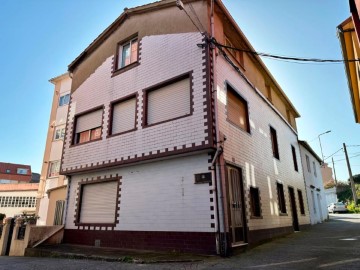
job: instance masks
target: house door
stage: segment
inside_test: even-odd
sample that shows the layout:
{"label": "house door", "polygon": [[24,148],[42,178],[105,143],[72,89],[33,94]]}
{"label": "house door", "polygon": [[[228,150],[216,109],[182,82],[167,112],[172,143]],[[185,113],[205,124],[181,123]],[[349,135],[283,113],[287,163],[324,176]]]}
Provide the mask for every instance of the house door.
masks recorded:
{"label": "house door", "polygon": [[299,231],[299,227],[297,211],[296,202],[295,198],[294,189],[291,187],[288,188],[289,192],[290,200],[292,216],[293,221],[293,225],[294,231]]}
{"label": "house door", "polygon": [[233,167],[227,166],[228,193],[229,203],[228,207],[230,214],[230,230],[231,234],[232,244],[233,245],[241,244],[246,242],[246,225],[244,197],[243,183],[240,171],[239,169]]}

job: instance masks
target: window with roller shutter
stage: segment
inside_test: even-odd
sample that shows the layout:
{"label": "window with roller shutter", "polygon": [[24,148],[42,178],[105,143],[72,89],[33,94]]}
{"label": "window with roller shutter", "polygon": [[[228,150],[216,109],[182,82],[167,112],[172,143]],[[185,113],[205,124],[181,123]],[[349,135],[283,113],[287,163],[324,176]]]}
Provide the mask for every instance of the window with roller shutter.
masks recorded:
{"label": "window with roller shutter", "polygon": [[186,74],[172,80],[154,88],[146,90],[146,110],[145,125],[151,125],[177,119],[182,117],[191,115],[191,83],[190,74]]}
{"label": "window with roller shutter", "polygon": [[111,224],[115,223],[116,219],[116,212],[118,201],[117,195],[118,191],[118,181],[116,180],[109,181],[96,183],[83,184],[81,187],[81,193],[79,213],[78,222],[82,224]]}
{"label": "window with roller shutter", "polygon": [[248,112],[248,107],[247,103],[233,88],[228,85],[227,86],[227,120],[233,124],[249,133],[250,133],[249,119]]}
{"label": "window with roller shutter", "polygon": [[109,130],[109,135],[116,135],[121,134],[125,132],[131,131],[136,129],[136,108],[137,104],[136,99],[136,95],[134,95],[122,100],[112,103],[111,108],[111,127]]}
{"label": "window with roller shutter", "polygon": [[103,107],[96,109],[86,113],[75,116],[75,124],[74,139],[73,144],[79,144],[99,139],[101,139],[102,127]]}

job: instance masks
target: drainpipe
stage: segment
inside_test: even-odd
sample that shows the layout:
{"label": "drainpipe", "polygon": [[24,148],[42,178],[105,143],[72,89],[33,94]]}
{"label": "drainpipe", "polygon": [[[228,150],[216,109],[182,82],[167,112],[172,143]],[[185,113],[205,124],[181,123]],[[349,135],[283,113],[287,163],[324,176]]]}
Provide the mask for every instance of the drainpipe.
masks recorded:
{"label": "drainpipe", "polygon": [[[227,241],[225,223],[224,207],[221,172],[221,165],[219,157],[223,153],[223,149],[220,143],[220,135],[218,121],[218,103],[217,99],[216,78],[216,48],[212,48],[212,66],[213,70],[212,89],[211,89],[214,100],[215,119],[216,141],[216,146],[217,150],[215,154],[214,158],[212,162],[212,169],[215,163],[215,172],[212,173],[216,202],[217,225],[218,243],[218,250],[221,256],[227,256]],[[211,12],[210,16],[211,38],[215,38],[214,13],[214,0],[211,0]]]}

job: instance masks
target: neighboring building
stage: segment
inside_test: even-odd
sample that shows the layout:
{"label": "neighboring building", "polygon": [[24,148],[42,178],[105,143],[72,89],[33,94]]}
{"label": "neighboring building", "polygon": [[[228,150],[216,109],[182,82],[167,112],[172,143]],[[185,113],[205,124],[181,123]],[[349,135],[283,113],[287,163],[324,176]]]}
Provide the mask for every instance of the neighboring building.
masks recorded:
{"label": "neighboring building", "polygon": [[321,223],[323,221],[327,219],[328,215],[327,207],[326,198],[324,190],[322,176],[321,171],[321,167],[322,161],[315,152],[306,141],[299,140],[300,149],[301,155],[301,161],[303,169],[303,173],[306,187],[308,204],[309,208],[311,224]]}
{"label": "neighboring building", "polygon": [[38,184],[34,183],[29,183],[21,182],[23,183],[0,184],[0,213],[4,213],[8,217],[12,217],[23,214],[23,213],[34,214],[36,209],[36,197],[38,188]]}
{"label": "neighboring building", "polygon": [[0,162],[0,184],[11,183],[28,183],[31,181],[32,175],[31,170],[31,166],[27,165],[19,164],[6,163]]}
{"label": "neighboring building", "polygon": [[321,167],[321,173],[323,182],[323,186],[324,186],[331,183],[335,183],[335,181],[333,177],[333,169],[327,165],[329,164],[327,163],[323,163],[323,165]]}
{"label": "neighboring building", "polygon": [[[165,0],[126,10],[68,66],[72,76],[71,97],[60,172],[69,180],[64,241],[66,243],[128,248],[155,249],[227,254],[230,250],[239,246],[258,243],[264,240],[296,231],[309,224],[310,220],[302,171],[295,119],[299,114],[258,56],[228,49],[218,49],[216,55],[206,37],[199,33],[185,13],[176,6],[176,1]],[[215,38],[220,43],[248,50],[253,49],[220,0],[215,2]],[[184,1],[185,8],[195,11],[206,33],[210,33],[210,0]]]}
{"label": "neighboring building", "polygon": [[338,202],[336,187],[332,187],[334,188],[326,189],[325,188],[326,204],[327,206],[331,204],[331,203]]}
{"label": "neighboring building", "polygon": [[64,176],[59,174],[60,168],[60,162],[62,154],[63,142],[70,98],[71,79],[68,73],[66,73],[50,80],[50,82],[54,84],[54,92],[51,110],[48,130],[44,155],[37,200],[37,213],[40,218],[37,222],[38,225],[56,225],[63,224],[63,214],[66,195],[66,188],[67,182]]}
{"label": "neighboring building", "polygon": [[[360,30],[360,21],[359,17],[360,11],[360,0],[349,0],[351,16],[343,22],[337,27],[343,55],[344,60],[360,59],[360,48],[359,44]],[[354,115],[356,123],[360,123],[360,82],[359,78],[360,70],[360,65],[359,61],[350,61],[345,63],[345,70],[347,78],[351,101]]]}
{"label": "neighboring building", "polygon": [[31,177],[31,181],[29,182],[34,183],[39,183],[40,181],[40,174],[38,173],[32,173]]}

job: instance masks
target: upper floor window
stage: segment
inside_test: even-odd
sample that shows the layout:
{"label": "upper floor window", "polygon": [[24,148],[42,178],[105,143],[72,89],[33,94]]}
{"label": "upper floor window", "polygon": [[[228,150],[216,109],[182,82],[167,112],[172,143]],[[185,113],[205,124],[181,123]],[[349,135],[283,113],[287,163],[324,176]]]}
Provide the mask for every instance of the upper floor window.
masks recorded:
{"label": "upper floor window", "polygon": [[49,163],[48,176],[49,177],[55,177],[59,175],[60,167],[60,161],[53,161]]}
{"label": "upper floor window", "polygon": [[236,48],[227,36],[225,36],[225,46],[232,47],[227,49],[229,52],[238,63],[243,67],[244,67],[244,60],[243,53],[244,52],[233,49],[230,48]]}
{"label": "upper floor window", "polygon": [[70,100],[70,94],[67,94],[60,96],[59,101],[59,106],[61,106],[68,105]]}
{"label": "upper floor window", "polygon": [[138,58],[138,38],[136,37],[124,43],[118,45],[117,52],[117,69],[123,68],[124,67],[132,63],[137,62]]}
{"label": "upper floor window", "polygon": [[305,155],[306,159],[307,168],[308,172],[311,172],[310,161],[309,156],[307,155]]}
{"label": "upper floor window", "polygon": [[28,169],[18,168],[17,169],[17,174],[24,174],[24,175],[28,173]]}
{"label": "upper floor window", "polygon": [[232,123],[244,130],[250,133],[249,118],[248,111],[248,107],[247,103],[241,96],[237,94],[235,90],[228,85],[227,88],[227,119]]}
{"label": "upper floor window", "polygon": [[172,120],[186,116],[191,115],[191,81],[189,73],[187,73],[178,77],[165,82],[155,87],[146,90],[145,99],[146,113],[144,125],[150,125],[160,123],[167,121]]}
{"label": "upper floor window", "polygon": [[313,160],[313,164],[314,176],[317,177],[316,165],[314,161]]}
{"label": "upper floor window", "polygon": [[270,133],[272,146],[273,156],[278,159],[279,159],[279,153],[277,137],[277,133],[275,129],[271,127],[270,128]]}
{"label": "upper floor window", "polygon": [[112,103],[111,108],[111,117],[110,121],[111,123],[110,134],[108,135],[113,135],[122,133],[127,131],[134,130],[136,126],[136,95]]}
{"label": "upper floor window", "polygon": [[102,130],[102,126],[103,108],[102,108],[83,114],[79,115],[75,117],[75,134],[73,144],[79,144],[99,139],[101,138]]}
{"label": "upper floor window", "polygon": [[61,126],[63,127],[56,127],[55,131],[54,140],[62,140],[64,138],[65,132],[65,126]]}
{"label": "upper floor window", "polygon": [[294,146],[291,146],[292,153],[294,166],[295,171],[298,171],[298,167],[296,154],[296,150]]}

